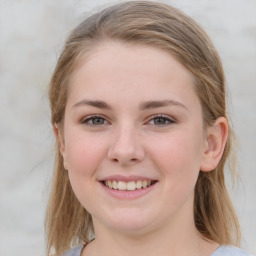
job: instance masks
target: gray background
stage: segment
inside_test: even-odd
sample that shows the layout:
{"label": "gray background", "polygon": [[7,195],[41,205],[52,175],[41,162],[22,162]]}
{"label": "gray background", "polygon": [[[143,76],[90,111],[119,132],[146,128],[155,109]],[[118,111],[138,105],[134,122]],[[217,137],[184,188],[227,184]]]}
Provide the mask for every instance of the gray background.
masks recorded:
{"label": "gray background", "polygon": [[[98,7],[110,2],[106,0],[64,0],[60,1],[46,0],[0,0],[0,176],[0,255],[27,255],[44,255],[44,236],[43,221],[52,168],[54,141],[49,120],[50,118],[47,95],[47,85],[66,36],[69,30],[77,24],[88,11],[97,10]],[[244,235],[242,247],[256,255],[256,158],[255,152],[256,144],[256,102],[255,98],[256,90],[256,0],[170,0],[164,1],[181,9],[196,19],[206,30],[213,40],[223,60],[231,96],[230,111],[233,117],[234,126],[240,141],[239,156],[242,181],[238,187],[231,193],[241,221],[242,229]]]}

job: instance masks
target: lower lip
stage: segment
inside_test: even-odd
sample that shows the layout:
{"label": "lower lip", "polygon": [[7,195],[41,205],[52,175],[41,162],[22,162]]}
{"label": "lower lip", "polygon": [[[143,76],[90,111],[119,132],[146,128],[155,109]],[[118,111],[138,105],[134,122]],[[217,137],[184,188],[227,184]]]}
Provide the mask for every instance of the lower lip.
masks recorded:
{"label": "lower lip", "polygon": [[118,190],[112,189],[106,186],[102,183],[100,182],[101,185],[106,192],[112,196],[118,199],[136,199],[141,197],[147,194],[153,190],[156,186],[158,182],[156,182],[148,187],[140,189],[132,190],[134,191],[124,190]]}

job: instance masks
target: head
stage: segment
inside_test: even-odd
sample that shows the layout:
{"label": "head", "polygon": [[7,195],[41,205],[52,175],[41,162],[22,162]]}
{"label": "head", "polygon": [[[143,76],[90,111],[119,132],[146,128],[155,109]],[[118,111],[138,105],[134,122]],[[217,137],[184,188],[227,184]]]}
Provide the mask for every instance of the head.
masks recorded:
{"label": "head", "polygon": [[[218,118],[223,117],[227,120],[225,79],[222,65],[218,54],[207,35],[198,24],[186,15],[174,8],[164,4],[144,1],[133,1],[131,2],[121,3],[105,9],[85,19],[70,35],[60,56],[51,81],[49,94],[52,117],[52,124],[57,134],[64,134],[65,108],[72,85],[71,80],[72,76],[82,63],[93,54],[96,49],[108,41],[154,47],[162,50],[174,57],[193,76],[193,87],[201,105],[203,125],[205,130],[213,125]],[[224,166],[230,153],[233,133],[230,127],[223,154],[217,166],[210,171],[200,171],[195,187],[194,206],[194,221],[199,232],[205,237],[222,244],[236,244],[239,239],[239,229],[237,220],[226,190],[224,176]],[[48,224],[49,246],[53,246],[60,251],[73,241],[88,241],[93,232],[93,228],[90,214],[85,210],[76,198],[72,190],[67,172],[64,167],[63,158],[57,141],[55,169],[53,188],[48,210]],[[58,232],[68,234],[60,240],[56,238]],[[65,221],[67,231],[60,230]],[[233,240],[232,234],[234,230],[237,237]]]}

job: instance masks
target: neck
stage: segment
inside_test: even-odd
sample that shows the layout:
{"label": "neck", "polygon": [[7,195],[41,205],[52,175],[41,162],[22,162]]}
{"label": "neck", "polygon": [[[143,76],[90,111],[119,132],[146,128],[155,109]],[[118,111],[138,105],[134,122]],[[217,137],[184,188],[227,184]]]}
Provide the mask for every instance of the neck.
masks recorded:
{"label": "neck", "polygon": [[100,232],[97,232],[97,225],[95,225],[95,235],[96,239],[86,249],[83,254],[83,256],[97,256],[101,255],[108,256],[128,256],[132,255],[149,256],[158,255],[165,256],[169,255],[176,256],[185,256],[189,255],[194,256],[209,256],[218,246],[216,243],[203,239],[194,225],[193,217],[192,219],[182,223],[176,219],[173,223],[169,223],[160,228],[145,232],[142,233],[138,232],[136,234],[127,232],[122,233],[112,230],[110,231],[106,229],[100,229]]}

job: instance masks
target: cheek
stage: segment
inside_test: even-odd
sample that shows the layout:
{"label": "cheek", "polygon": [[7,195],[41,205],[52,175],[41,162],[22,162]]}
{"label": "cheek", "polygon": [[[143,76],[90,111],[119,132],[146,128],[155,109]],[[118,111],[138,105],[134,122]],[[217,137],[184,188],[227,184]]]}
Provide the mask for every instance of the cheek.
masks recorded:
{"label": "cheek", "polygon": [[193,185],[196,181],[199,172],[203,149],[202,147],[203,143],[202,135],[198,132],[196,133],[186,130],[182,131],[182,130],[166,138],[156,140],[154,144],[154,148],[151,147],[151,153],[152,159],[157,167],[160,171],[165,179],[167,177],[167,182],[173,186],[183,185],[181,184]]}
{"label": "cheek", "polygon": [[99,163],[104,156],[104,148],[100,142],[100,140],[91,136],[86,136],[83,134],[79,135],[79,132],[71,134],[67,134],[66,138],[65,159],[67,163],[69,172],[79,175],[92,175],[95,171]]}
{"label": "cheek", "polygon": [[93,197],[90,196],[92,191],[93,191],[96,179],[96,171],[99,167],[99,164],[104,156],[104,150],[100,142],[92,136],[85,136],[84,134],[74,133],[72,135],[67,133],[66,140],[65,156],[68,164],[68,173],[71,185],[74,192],[76,196],[82,205],[91,213],[91,207],[94,203],[93,201]]}

